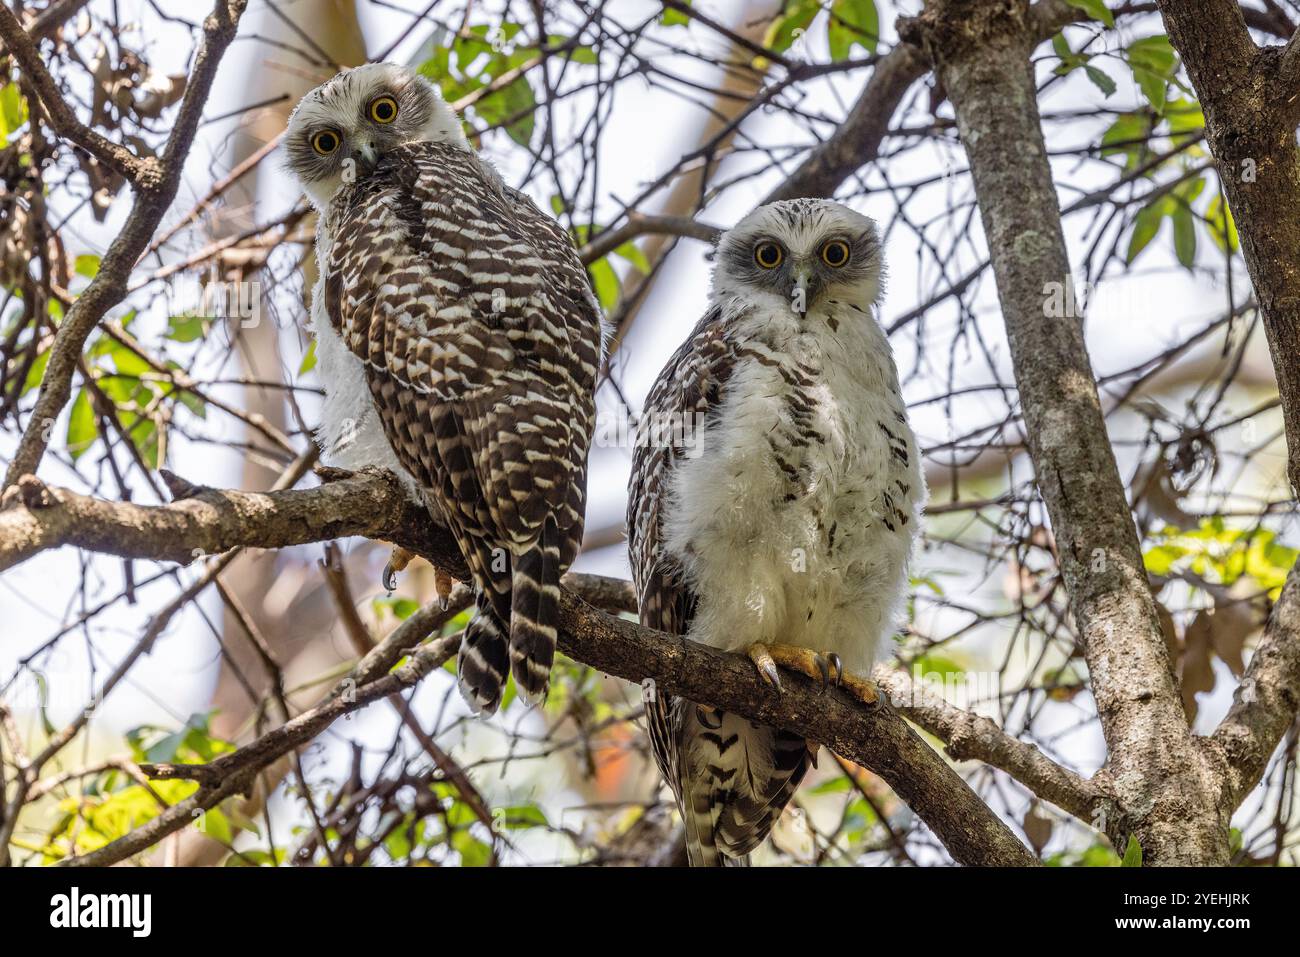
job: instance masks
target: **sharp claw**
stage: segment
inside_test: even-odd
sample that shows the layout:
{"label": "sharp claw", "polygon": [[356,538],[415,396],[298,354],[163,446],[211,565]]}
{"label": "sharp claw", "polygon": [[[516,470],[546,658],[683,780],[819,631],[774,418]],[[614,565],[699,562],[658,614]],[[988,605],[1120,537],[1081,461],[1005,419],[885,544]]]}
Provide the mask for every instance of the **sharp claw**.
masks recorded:
{"label": "sharp claw", "polygon": [[778,671],[774,663],[770,660],[761,664],[760,669],[766,678],[774,687],[778,691],[782,690],[782,686]]}
{"label": "sharp claw", "polygon": [[444,612],[448,610],[449,606],[449,597],[444,595],[445,596],[439,596],[439,603],[440,609]]}
{"label": "sharp claw", "polygon": [[829,663],[831,669],[834,673],[833,684],[838,687],[843,677],[843,668],[841,658],[836,654],[832,652],[825,656]]}
{"label": "sharp claw", "polygon": [[392,593],[397,588],[396,575],[390,562],[385,565],[382,575],[381,580],[383,586],[387,592]]}

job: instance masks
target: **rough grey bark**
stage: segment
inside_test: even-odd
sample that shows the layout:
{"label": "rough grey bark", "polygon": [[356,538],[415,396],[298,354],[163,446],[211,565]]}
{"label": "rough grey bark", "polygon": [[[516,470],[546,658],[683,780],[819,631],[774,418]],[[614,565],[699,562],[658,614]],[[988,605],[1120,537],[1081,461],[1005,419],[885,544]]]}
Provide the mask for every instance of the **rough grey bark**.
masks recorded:
{"label": "rough grey bark", "polygon": [[1300,490],[1300,253],[1300,152],[1295,141],[1300,114],[1300,33],[1292,37],[1286,47],[1257,48],[1247,31],[1242,9],[1235,0],[1158,0],[1173,47],[1179,50],[1206,119],[1206,140],[1218,165],[1221,183],[1238,228],[1242,248],[1267,335],[1283,409],[1289,455],[1288,474],[1293,490]]}
{"label": "rough grey bark", "polygon": [[1057,199],[1041,127],[1030,55],[1038,40],[1028,0],[927,0],[922,16],[900,25],[900,33],[929,53],[952,103],[970,164],[1006,326],[1031,457],[1058,544],[1063,575],[1080,634],[1110,758],[1099,780],[1115,804],[1103,824],[1119,848],[1134,834],[1151,864],[1223,864],[1229,853],[1227,816],[1219,811],[1219,782],[1191,737],[1142,562],[1138,538],[1107,432],[1079,317],[1051,317],[1045,305],[1050,292],[1072,283]]}

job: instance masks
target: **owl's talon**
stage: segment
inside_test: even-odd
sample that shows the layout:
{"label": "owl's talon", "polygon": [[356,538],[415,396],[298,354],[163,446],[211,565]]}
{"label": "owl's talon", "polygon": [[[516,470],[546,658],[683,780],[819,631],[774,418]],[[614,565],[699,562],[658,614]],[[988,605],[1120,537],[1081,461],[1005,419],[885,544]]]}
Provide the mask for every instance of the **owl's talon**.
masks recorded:
{"label": "owl's talon", "polygon": [[392,593],[396,588],[396,574],[404,570],[416,556],[411,552],[399,546],[395,546],[391,553],[390,558],[383,571],[381,579],[383,586],[387,592]]}
{"label": "owl's talon", "polygon": [[831,676],[829,663],[826,657],[822,655],[817,655],[814,660],[821,676],[821,686],[818,693],[824,693],[826,689],[831,683]]}
{"label": "owl's talon", "polygon": [[449,607],[449,599],[454,583],[452,577],[441,569],[435,568],[435,591],[438,597],[440,609],[445,612]]}
{"label": "owl's talon", "polygon": [[828,664],[833,676],[829,679],[829,683],[837,687],[841,684],[844,676],[844,672],[842,662],[839,656],[833,652],[827,652],[823,657]]}
{"label": "owl's talon", "polygon": [[776,664],[767,646],[761,643],[753,643],[747,650],[747,654],[756,667],[761,677],[771,685],[777,691],[783,690]]}

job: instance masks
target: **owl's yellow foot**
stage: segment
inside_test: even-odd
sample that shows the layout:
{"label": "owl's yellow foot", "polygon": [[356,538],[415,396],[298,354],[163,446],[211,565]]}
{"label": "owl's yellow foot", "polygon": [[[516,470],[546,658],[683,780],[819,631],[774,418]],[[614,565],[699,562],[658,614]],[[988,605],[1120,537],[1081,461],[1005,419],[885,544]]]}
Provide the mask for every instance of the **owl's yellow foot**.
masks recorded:
{"label": "owl's yellow foot", "polygon": [[861,703],[869,708],[876,708],[880,701],[880,694],[877,686],[872,679],[858,676],[844,672],[838,685]]}
{"label": "owl's yellow foot", "polygon": [[[417,555],[399,546],[395,546],[382,574],[382,585],[390,593],[396,589],[396,574],[404,570]],[[454,586],[454,579],[445,570],[434,567],[434,580],[435,590],[441,610],[446,611],[449,607],[449,599]]]}
{"label": "owl's yellow foot", "polygon": [[416,556],[411,552],[399,546],[394,546],[390,558],[383,571],[381,581],[385,591],[392,593],[396,588],[396,574],[404,570]]}
{"label": "owl's yellow foot", "polygon": [[449,606],[449,599],[454,583],[453,578],[443,570],[435,567],[435,589],[441,610],[446,611]]}
{"label": "owl's yellow foot", "polygon": [[768,645],[760,642],[749,646],[748,655],[767,682],[780,691],[781,686],[778,670],[778,665],[803,674],[815,681],[819,681],[823,690],[830,685],[839,685],[843,677],[842,665],[838,656],[832,652],[821,654],[810,649],[777,643]]}

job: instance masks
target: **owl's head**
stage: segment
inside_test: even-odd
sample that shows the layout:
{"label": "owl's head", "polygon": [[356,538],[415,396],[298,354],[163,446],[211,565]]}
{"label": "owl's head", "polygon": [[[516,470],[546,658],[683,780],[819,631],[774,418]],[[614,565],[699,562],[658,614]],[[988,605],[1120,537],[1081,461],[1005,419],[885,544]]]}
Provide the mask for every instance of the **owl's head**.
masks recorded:
{"label": "owl's head", "polygon": [[875,303],[881,294],[882,268],[881,243],[875,221],[843,205],[827,199],[797,199],[780,201],[759,207],[722,235],[716,251],[712,285],[714,298],[758,293],[781,300],[796,313],[805,314],[821,299],[836,298],[866,307]]}
{"label": "owl's head", "polygon": [[295,175],[314,205],[325,207],[336,190],[345,182],[369,172],[388,149],[416,142],[444,142],[467,145],[458,118],[436,89],[424,76],[395,64],[375,63],[345,70],[304,96],[290,116],[285,142],[286,168]]}

